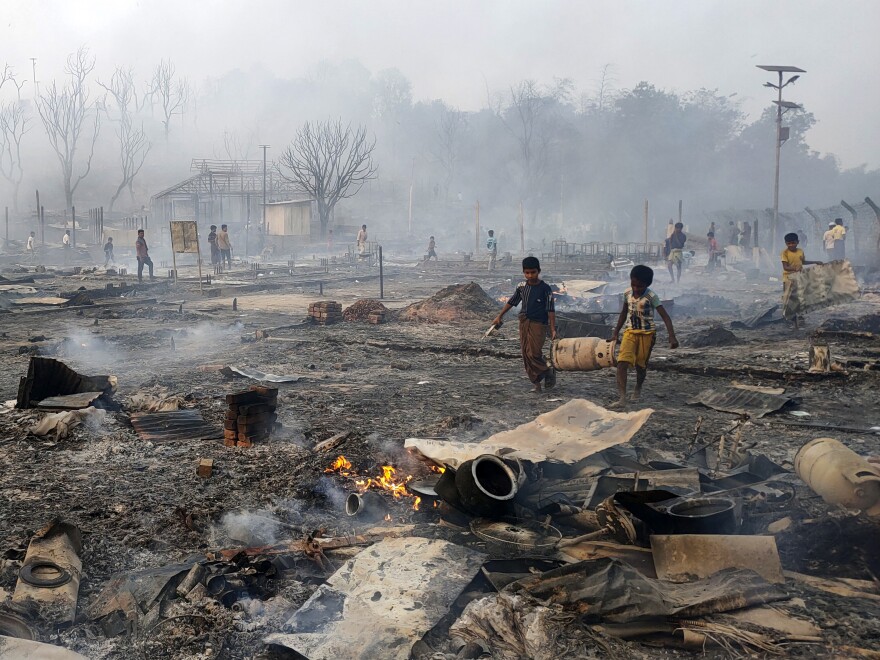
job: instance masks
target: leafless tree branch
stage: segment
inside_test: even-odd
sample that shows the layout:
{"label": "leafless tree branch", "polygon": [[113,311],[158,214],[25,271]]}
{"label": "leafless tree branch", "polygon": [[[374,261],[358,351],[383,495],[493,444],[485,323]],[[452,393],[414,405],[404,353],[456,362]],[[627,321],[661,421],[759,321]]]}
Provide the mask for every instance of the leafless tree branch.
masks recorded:
{"label": "leafless tree branch", "polygon": [[334,207],[340,200],[354,196],[367,181],[376,178],[377,168],[371,156],[377,141],[368,138],[365,126],[354,128],[341,120],[305,123],[291,143],[281,155],[278,171],[283,178],[295,184],[316,200],[323,235]]}
{"label": "leafless tree branch", "polygon": [[[69,56],[65,70],[69,80],[60,88],[54,80],[39,97],[36,104],[45,130],[61,166],[67,208],[72,207],[74,194],[79,185],[89,174],[100,125],[100,114],[91,102],[87,80],[95,66],[95,59],[89,55],[88,48],[84,46]],[[76,173],[76,156],[81,144],[89,115],[94,117],[86,161],[80,172]]]}

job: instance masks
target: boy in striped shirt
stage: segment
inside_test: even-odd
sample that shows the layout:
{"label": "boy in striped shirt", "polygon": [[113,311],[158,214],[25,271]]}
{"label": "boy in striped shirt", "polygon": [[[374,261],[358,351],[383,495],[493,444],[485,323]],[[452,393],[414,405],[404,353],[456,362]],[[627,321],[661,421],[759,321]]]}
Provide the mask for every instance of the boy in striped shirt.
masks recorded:
{"label": "boy in striped shirt", "polygon": [[618,355],[617,382],[620,400],[608,407],[614,409],[625,409],[627,404],[627,387],[628,369],[634,365],[636,369],[637,380],[633,393],[629,400],[635,403],[639,400],[647,372],[648,363],[656,338],[655,310],[664,322],[667,330],[670,348],[675,349],[678,345],[672,322],[656,293],[649,288],[653,281],[654,271],[645,265],[637,265],[631,271],[631,288],[624,292],[624,304],[611,340],[616,345],[621,328],[627,323]]}
{"label": "boy in striped shirt", "polygon": [[540,265],[538,259],[530,256],[523,260],[522,265],[525,281],[518,284],[516,291],[493,322],[494,326],[500,326],[504,315],[515,306],[522,305],[519,317],[519,331],[523,361],[527,375],[534,386],[532,391],[539,394],[542,390],[542,381],[547,388],[555,386],[555,375],[544,359],[543,348],[549,330],[551,340],[556,340],[555,311],[552,288],[540,278]]}

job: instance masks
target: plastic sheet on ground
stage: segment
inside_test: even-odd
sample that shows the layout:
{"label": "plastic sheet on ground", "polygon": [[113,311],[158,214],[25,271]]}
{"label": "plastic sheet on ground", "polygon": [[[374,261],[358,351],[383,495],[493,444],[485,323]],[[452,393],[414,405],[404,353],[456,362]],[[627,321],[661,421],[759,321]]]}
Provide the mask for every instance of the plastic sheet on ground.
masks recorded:
{"label": "plastic sheet on ground", "polygon": [[469,603],[459,618],[450,629],[450,635],[468,642],[477,642],[491,649],[493,658],[500,660],[518,660],[525,657],[534,660],[554,660],[561,657],[555,643],[556,638],[563,634],[563,628],[573,619],[572,615],[564,613],[559,605],[540,604],[528,595],[502,592]]}
{"label": "plastic sheet on ground", "polygon": [[443,617],[461,592],[478,572],[485,557],[482,553],[441,540],[418,538],[385,539],[364,550],[334,573],[284,625],[285,633],[272,634],[265,639],[266,643],[291,649],[311,660],[364,659],[408,660],[413,645]]}
{"label": "plastic sheet on ground", "polygon": [[615,413],[584,399],[573,399],[554,410],[540,415],[533,420],[514,429],[498,433],[478,443],[412,438],[405,440],[405,446],[438,463],[455,466],[483,454],[512,455],[522,459],[538,462],[550,460],[571,464],[610,447],[629,441],[644,424],[654,411],[649,409],[625,413]]}
{"label": "plastic sheet on ground", "polygon": [[524,591],[540,600],[562,605],[578,604],[583,612],[609,622],[624,623],[640,619],[672,616],[693,617],[735,610],[785,599],[787,595],[779,588],[770,584],[751,570],[725,569],[708,578],[680,584],[648,578],[629,565],[614,559],[599,559],[570,565],[511,584],[505,589],[512,592]]}
{"label": "plastic sheet on ground", "polygon": [[5,636],[0,636],[0,660],[87,660],[85,656],[61,647],[35,641]]}
{"label": "plastic sheet on ground", "polygon": [[840,260],[809,268],[795,274],[792,278],[792,285],[783,301],[783,313],[786,319],[812,311],[847,302],[856,299],[859,294],[859,287],[850,262],[846,260]]}
{"label": "plastic sheet on ground", "polygon": [[34,426],[30,428],[30,432],[39,436],[46,436],[54,431],[57,441],[66,438],[71,430],[84,423],[96,428],[103,424],[106,418],[106,410],[89,407],[81,410],[72,410],[48,414]]}

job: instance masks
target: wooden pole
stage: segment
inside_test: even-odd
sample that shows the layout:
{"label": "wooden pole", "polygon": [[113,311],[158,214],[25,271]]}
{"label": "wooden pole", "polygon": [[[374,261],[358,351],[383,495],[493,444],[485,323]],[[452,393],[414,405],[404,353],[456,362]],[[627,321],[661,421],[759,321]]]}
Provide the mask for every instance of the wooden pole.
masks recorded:
{"label": "wooden pole", "polygon": [[525,255],[524,232],[524,214],[522,200],[519,203],[519,211],[518,216],[520,236],[521,253]]}
{"label": "wooden pole", "polygon": [[173,223],[169,222],[169,234],[171,237],[171,247],[173,263],[174,275],[174,281],[177,285],[177,278],[176,255],[176,251],[174,247],[173,240],[172,224]]}
{"label": "wooden pole", "polygon": [[683,200],[679,200],[678,205],[678,222],[682,222],[682,217],[683,217],[682,213],[683,207]]}
{"label": "wooden pole", "polygon": [[[202,264],[200,250],[200,245],[198,231],[198,226],[195,222],[196,232],[197,256],[199,276],[199,289],[201,294],[203,292],[202,277]],[[173,250],[173,244],[172,246],[172,252]]]}
{"label": "wooden pole", "polygon": [[379,298],[384,300],[384,281],[383,258],[383,252],[381,244],[378,248],[379,274],[380,293]]}
{"label": "wooden pole", "polygon": [[72,206],[71,211],[72,209],[72,236],[71,247],[74,248],[76,247],[76,217],[75,206]]}
{"label": "wooden pole", "polygon": [[[41,208],[39,196],[39,192],[40,191],[36,190],[36,208],[37,220],[38,226],[41,226]],[[44,245],[44,239],[41,231],[41,241]]]}
{"label": "wooden pole", "polygon": [[644,241],[647,245],[649,236],[648,226],[649,204],[648,200],[646,198],[644,205]]}
{"label": "wooden pole", "polygon": [[481,239],[480,232],[480,204],[478,199],[475,206],[475,257],[479,254],[480,250]]}
{"label": "wooden pole", "polygon": [[45,246],[45,210],[43,206],[40,206],[39,209],[40,232],[41,234],[41,244]]}

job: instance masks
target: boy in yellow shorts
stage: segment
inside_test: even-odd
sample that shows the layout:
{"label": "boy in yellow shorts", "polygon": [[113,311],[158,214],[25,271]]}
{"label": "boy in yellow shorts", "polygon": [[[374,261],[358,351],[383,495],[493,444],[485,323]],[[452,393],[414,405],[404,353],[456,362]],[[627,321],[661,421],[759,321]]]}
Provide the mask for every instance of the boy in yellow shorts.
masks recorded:
{"label": "boy in yellow shorts", "polygon": [[627,404],[627,385],[628,369],[635,365],[637,378],[635,388],[629,401],[636,402],[640,399],[642,387],[646,377],[648,363],[656,338],[655,309],[666,326],[670,346],[673,350],[679,346],[671,319],[656,293],[649,288],[653,281],[654,271],[645,265],[637,265],[630,272],[631,286],[624,294],[624,304],[611,340],[616,345],[621,329],[626,325],[618,356],[617,381],[619,401],[609,407],[615,409],[625,409]]}

